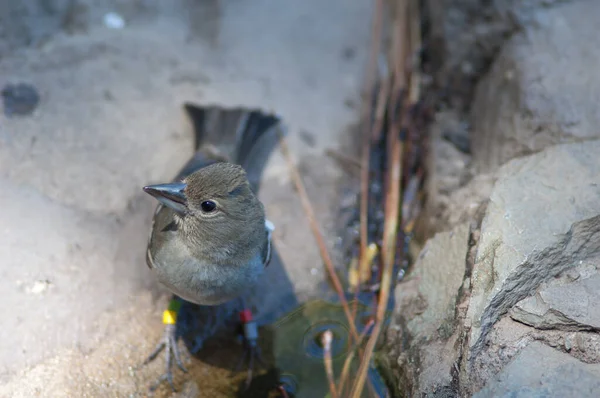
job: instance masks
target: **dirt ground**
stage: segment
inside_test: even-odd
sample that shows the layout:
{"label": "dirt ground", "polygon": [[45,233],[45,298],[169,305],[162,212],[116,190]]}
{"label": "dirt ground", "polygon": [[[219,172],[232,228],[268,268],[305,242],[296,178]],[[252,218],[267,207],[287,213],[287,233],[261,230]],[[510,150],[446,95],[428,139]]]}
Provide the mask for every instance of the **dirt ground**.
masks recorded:
{"label": "dirt ground", "polygon": [[[22,83],[33,86],[40,98],[30,113],[10,114],[6,100],[0,120],[0,203],[5,210],[0,214],[0,278],[3,294],[3,326],[0,332],[0,397],[47,397],[146,396],[148,384],[163,372],[162,358],[143,368],[140,364],[162,335],[161,313],[168,299],[144,263],[144,252],[154,201],[140,190],[143,185],[170,180],[192,153],[192,135],[180,107],[184,103],[257,106],[280,115],[288,127],[289,141],[324,230],[333,230],[338,200],[336,189],[347,173],[324,152],[329,149],[347,153],[349,130],[358,120],[359,93],[368,49],[371,2],[366,0],[251,1],[65,1],[34,0],[17,2],[0,0],[0,87]],[[278,257],[253,300],[262,323],[266,324],[309,298],[320,296],[323,273],[319,255],[280,152],[276,151],[267,164],[260,195],[276,228],[275,238]],[[230,377],[229,363],[238,361],[239,345],[224,347],[208,344],[209,359],[193,359],[190,376],[176,375],[177,387],[186,383],[187,396],[234,396],[243,375]]]}

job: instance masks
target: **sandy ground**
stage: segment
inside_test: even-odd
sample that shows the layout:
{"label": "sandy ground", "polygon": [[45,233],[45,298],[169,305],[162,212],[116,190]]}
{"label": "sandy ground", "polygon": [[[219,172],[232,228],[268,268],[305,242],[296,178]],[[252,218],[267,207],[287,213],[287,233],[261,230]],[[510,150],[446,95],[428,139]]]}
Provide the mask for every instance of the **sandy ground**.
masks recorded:
{"label": "sandy ground", "polygon": [[[256,106],[279,113],[289,128],[289,140],[324,228],[331,230],[335,218],[336,188],[345,174],[324,152],[328,149],[347,151],[349,130],[355,122],[368,40],[371,6],[368,0],[340,0],[170,1],[66,2],[28,1],[20,3],[0,2],[4,30],[0,38],[0,86],[23,81],[36,87],[41,99],[32,115],[17,117],[0,116],[0,205],[5,209],[0,214],[0,281],[3,294],[2,325],[0,332],[0,397],[145,396],[148,383],[162,372],[162,359],[144,368],[138,367],[163,332],[159,317],[166,301],[165,292],[156,285],[143,260],[153,202],[139,190],[143,185],[171,179],[192,153],[192,136],[180,108],[183,101],[211,104]],[[258,303],[267,320],[284,310],[280,303],[300,302],[315,296],[323,276],[321,261],[279,151],[269,160],[260,193],[269,217],[277,226],[275,237],[280,260],[268,272]],[[235,392],[228,370],[219,361],[193,360],[191,377],[200,389],[200,396],[232,396]],[[101,18],[109,10],[120,12],[126,21],[123,29],[108,29]],[[180,387],[184,380],[178,373],[177,383]],[[46,12],[45,3],[55,7]]]}

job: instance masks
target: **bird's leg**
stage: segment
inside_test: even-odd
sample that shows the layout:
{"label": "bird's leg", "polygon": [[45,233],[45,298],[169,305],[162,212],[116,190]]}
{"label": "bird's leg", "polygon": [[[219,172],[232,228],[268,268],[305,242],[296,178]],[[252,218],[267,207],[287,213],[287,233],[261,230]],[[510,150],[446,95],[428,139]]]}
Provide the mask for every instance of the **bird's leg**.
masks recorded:
{"label": "bird's leg", "polygon": [[144,362],[145,365],[154,360],[164,348],[166,352],[166,371],[155,383],[150,386],[150,391],[155,391],[163,381],[167,381],[175,392],[173,380],[172,368],[173,356],[177,365],[182,371],[187,373],[187,369],[185,368],[181,359],[177,342],[176,325],[177,319],[182,303],[178,298],[173,298],[170,302],[168,307],[163,313],[163,323],[166,325],[164,334],[162,339],[158,344],[155,349]]}
{"label": "bird's leg", "polygon": [[258,329],[256,321],[253,320],[251,309],[244,308],[239,314],[242,329],[244,348],[244,353],[239,362],[236,368],[236,372],[240,370],[247,357],[249,358],[248,371],[248,375],[246,381],[246,389],[250,384],[252,379],[254,364],[255,361],[264,367],[265,365],[261,353],[260,347],[258,343]]}

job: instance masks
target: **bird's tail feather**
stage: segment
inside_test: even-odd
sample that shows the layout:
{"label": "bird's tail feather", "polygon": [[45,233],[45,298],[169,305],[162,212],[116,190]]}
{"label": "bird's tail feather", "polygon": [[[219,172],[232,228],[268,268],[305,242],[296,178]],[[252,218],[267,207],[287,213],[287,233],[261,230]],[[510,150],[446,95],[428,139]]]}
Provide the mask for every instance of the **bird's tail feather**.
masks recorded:
{"label": "bird's tail feather", "polygon": [[259,176],[278,140],[278,130],[283,134],[283,127],[279,118],[256,109],[251,109],[242,107],[232,108],[226,108],[219,106],[199,106],[187,103],[183,106],[192,123],[195,133],[195,144],[196,154],[184,168],[180,174],[180,178],[208,164],[220,161],[226,161],[241,165],[246,171],[252,185],[257,184]]}

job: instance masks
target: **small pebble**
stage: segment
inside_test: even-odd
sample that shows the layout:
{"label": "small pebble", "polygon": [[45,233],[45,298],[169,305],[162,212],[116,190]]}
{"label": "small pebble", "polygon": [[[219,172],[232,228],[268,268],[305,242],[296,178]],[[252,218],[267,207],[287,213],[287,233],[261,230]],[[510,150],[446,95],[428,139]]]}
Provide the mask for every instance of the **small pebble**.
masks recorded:
{"label": "small pebble", "polygon": [[105,14],[103,18],[104,25],[109,28],[112,29],[120,29],[124,28],[125,24],[125,22],[122,16],[117,13],[113,12],[108,12],[110,13]]}
{"label": "small pebble", "polygon": [[37,280],[39,281],[35,281],[32,287],[28,289],[28,293],[33,294],[39,295],[40,294],[47,290],[50,285],[50,281],[46,280]]}
{"label": "small pebble", "polygon": [[582,333],[576,333],[575,336],[574,341],[575,339],[574,343],[581,352],[586,352],[585,341]]}
{"label": "small pebble", "polygon": [[397,281],[399,282],[403,280],[405,275],[405,271],[404,269],[400,269],[398,272],[397,277]]}
{"label": "small pebble", "polygon": [[565,350],[568,352],[570,352],[573,346],[573,339],[571,335],[567,335],[564,342]]}
{"label": "small pebble", "polygon": [[19,83],[17,84],[8,84],[2,89],[1,94],[2,95],[4,112],[6,116],[26,116],[31,114],[35,109],[39,103],[40,99],[39,95],[35,87],[26,83]]}

